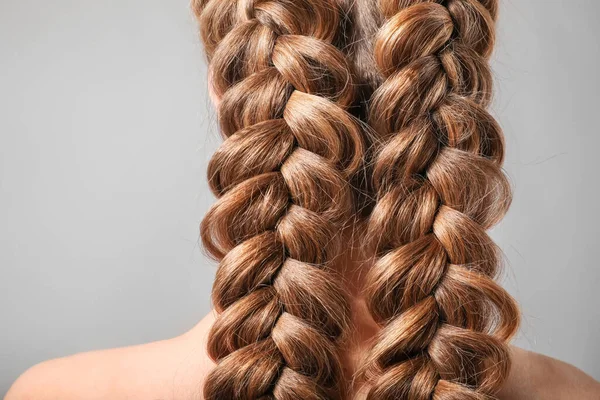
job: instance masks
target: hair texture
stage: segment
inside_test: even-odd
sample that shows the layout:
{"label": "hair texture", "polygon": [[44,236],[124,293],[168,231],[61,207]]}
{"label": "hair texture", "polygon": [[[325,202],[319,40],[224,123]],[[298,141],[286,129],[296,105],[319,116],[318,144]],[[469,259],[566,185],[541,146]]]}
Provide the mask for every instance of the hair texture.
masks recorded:
{"label": "hair texture", "polygon": [[507,342],[516,332],[519,322],[519,311],[513,299],[494,280],[499,271],[501,255],[485,231],[499,222],[509,207],[511,196],[510,186],[501,168],[504,154],[503,136],[500,127],[486,109],[490,102],[492,83],[488,60],[493,48],[497,0],[379,0],[383,22],[374,39],[373,55],[381,80],[370,102],[369,123],[377,133],[381,143],[375,151],[372,176],[377,201],[368,221],[368,238],[377,258],[365,278],[367,305],[374,318],[382,327],[367,357],[363,372],[368,399],[469,400],[494,398],[510,370],[510,357]]}
{"label": "hair texture", "polygon": [[200,23],[202,36],[210,63],[211,86],[220,100],[218,108],[219,125],[225,140],[210,162],[208,170],[209,184],[218,199],[201,224],[201,237],[206,250],[220,262],[212,292],[214,306],[219,314],[209,335],[208,352],[217,364],[204,385],[204,397],[209,400],[258,399],[339,399],[344,397],[344,380],[338,349],[349,322],[349,305],[332,263],[340,253],[340,235],[347,221],[355,215],[353,193],[348,182],[360,168],[365,155],[361,127],[348,111],[355,99],[350,68],[345,56],[336,46],[340,40],[342,17],[339,5],[332,0],[194,0],[192,6]]}

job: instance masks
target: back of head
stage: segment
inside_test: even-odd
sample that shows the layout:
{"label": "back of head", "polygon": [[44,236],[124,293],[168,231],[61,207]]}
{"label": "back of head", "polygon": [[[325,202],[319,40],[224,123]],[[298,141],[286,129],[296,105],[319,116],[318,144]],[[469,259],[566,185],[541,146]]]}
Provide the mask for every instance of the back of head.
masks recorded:
{"label": "back of head", "polygon": [[[219,316],[209,338],[209,354],[218,362],[203,391],[206,399],[343,399],[347,394],[338,349],[348,328],[349,308],[346,293],[331,265],[343,251],[340,234],[360,213],[352,186],[358,171],[365,171],[374,206],[366,221],[366,247],[374,254],[374,263],[364,276],[364,293],[370,313],[382,329],[366,355],[361,375],[369,399],[492,399],[508,373],[511,362],[506,344],[518,328],[518,310],[513,300],[494,280],[499,270],[500,253],[485,231],[501,220],[510,203],[510,189],[501,167],[504,150],[502,132],[487,110],[492,88],[488,59],[493,48],[497,0],[353,0],[195,0],[192,5],[197,15],[210,64],[211,85],[219,99],[219,122],[225,141],[210,163],[209,180],[218,200],[201,225],[204,246],[220,263],[212,295]],[[364,118],[376,136],[370,139],[351,114]]]}

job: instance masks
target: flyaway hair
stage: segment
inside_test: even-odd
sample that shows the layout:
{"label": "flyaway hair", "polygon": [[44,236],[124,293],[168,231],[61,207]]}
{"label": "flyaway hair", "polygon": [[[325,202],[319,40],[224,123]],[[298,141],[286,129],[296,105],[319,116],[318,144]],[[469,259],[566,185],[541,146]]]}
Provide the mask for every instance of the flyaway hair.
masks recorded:
{"label": "flyaway hair", "polygon": [[370,400],[404,399],[419,400],[480,400],[494,398],[510,369],[508,341],[516,332],[520,315],[514,301],[494,280],[499,271],[501,254],[485,231],[501,220],[510,205],[511,191],[501,167],[504,155],[504,142],[500,127],[486,109],[490,102],[492,82],[488,61],[494,42],[497,1],[459,0],[379,0],[383,22],[374,40],[374,59],[382,79],[370,102],[369,123],[377,133],[381,143],[375,151],[372,179],[376,194],[376,204],[369,219],[368,237],[377,259],[366,275],[366,297],[370,312],[382,328],[368,356],[363,372]]}
{"label": "flyaway hair", "polygon": [[[497,282],[502,255],[486,232],[503,218],[511,202],[511,188],[503,171],[504,141],[500,127],[487,110],[491,100],[492,84],[489,60],[494,45],[498,0],[351,0],[308,0],[194,0],[191,4],[197,16],[210,65],[211,88],[219,100],[218,119],[225,141],[209,163],[209,184],[218,199],[201,224],[201,237],[206,250],[220,262],[213,289],[213,300],[218,316],[209,336],[208,352],[217,365],[205,382],[204,397],[208,400],[266,399],[289,400],[345,399],[348,394],[339,349],[350,321],[350,307],[339,274],[331,267],[341,251],[342,230],[360,214],[350,183],[365,162],[374,204],[366,223],[364,247],[374,253],[374,263],[366,271],[362,284],[369,312],[380,327],[358,375],[368,400],[493,400],[510,371],[509,341],[518,329],[520,313],[514,301]],[[363,116],[377,136],[369,139],[349,111]]]}
{"label": "flyaway hair", "polygon": [[201,25],[201,33],[209,60],[211,85],[219,98],[218,119],[225,140],[210,162],[208,174],[210,186],[218,199],[201,224],[201,237],[206,250],[220,262],[213,289],[213,303],[219,314],[209,336],[208,352],[217,365],[204,385],[204,397],[209,400],[260,399],[297,400],[344,398],[345,384],[337,348],[349,324],[349,306],[339,278],[330,265],[341,252],[340,237],[345,225],[355,215],[353,194],[348,181],[360,168],[365,155],[361,128],[348,111],[355,99],[350,66],[336,44],[340,40],[341,10],[334,0],[197,0],[191,3]]}

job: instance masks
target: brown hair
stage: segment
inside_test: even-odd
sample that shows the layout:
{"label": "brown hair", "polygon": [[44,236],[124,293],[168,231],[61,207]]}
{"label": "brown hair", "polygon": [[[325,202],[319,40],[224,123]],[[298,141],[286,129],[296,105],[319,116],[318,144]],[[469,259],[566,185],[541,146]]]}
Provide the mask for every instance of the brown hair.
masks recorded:
{"label": "brown hair", "polygon": [[331,263],[340,252],[339,239],[346,222],[356,214],[349,182],[364,159],[363,138],[359,125],[346,110],[356,101],[350,68],[344,55],[335,45],[340,41],[341,10],[333,0],[282,0],[278,1],[240,0],[197,0],[191,4],[200,22],[202,36],[210,62],[211,84],[220,101],[218,112],[221,131],[226,139],[210,162],[208,174],[211,188],[219,199],[206,216],[201,227],[202,240],[207,251],[220,261],[213,289],[213,302],[219,315],[210,333],[208,349],[217,366],[207,379],[204,388],[205,399],[336,399],[345,396],[342,368],[336,346],[345,332],[349,317],[349,305]]}
{"label": "brown hair", "polygon": [[[361,372],[369,399],[488,399],[494,396],[509,371],[510,359],[507,343],[518,328],[519,312],[512,298],[494,281],[499,271],[500,253],[485,231],[501,220],[510,203],[510,188],[501,168],[505,148],[501,129],[486,110],[491,98],[492,82],[488,60],[493,47],[497,0],[355,0],[315,0],[193,0],[192,5],[198,19],[210,64],[212,89],[220,99],[219,122],[225,141],[208,166],[210,186],[219,199],[202,223],[202,239],[208,252],[220,261],[212,297],[219,316],[209,336],[209,355],[218,363],[203,387],[206,399],[339,399],[346,395],[337,348],[348,325],[349,307],[339,278],[331,267],[340,252],[339,239],[345,224],[360,212],[351,185],[365,160],[375,203],[367,222],[367,244],[376,257],[364,280],[365,294],[370,313],[382,328],[368,353]],[[365,143],[371,143],[349,112],[365,118],[378,136],[366,154]]]}
{"label": "brown hair", "polygon": [[487,399],[495,395],[510,371],[510,357],[507,342],[517,330],[520,315],[514,301],[494,280],[499,271],[500,253],[485,231],[502,219],[510,204],[510,187],[501,168],[505,148],[501,129],[486,109],[490,101],[492,82],[488,61],[494,42],[494,25],[497,12],[497,0],[456,0],[434,1],[412,0],[379,0],[379,7],[384,21],[375,38],[374,57],[381,79],[370,103],[369,122],[381,139],[375,153],[372,179],[376,194],[376,204],[368,222],[368,237],[377,259],[365,278],[367,304],[374,318],[382,327],[368,356],[363,373],[368,385],[368,399]]}

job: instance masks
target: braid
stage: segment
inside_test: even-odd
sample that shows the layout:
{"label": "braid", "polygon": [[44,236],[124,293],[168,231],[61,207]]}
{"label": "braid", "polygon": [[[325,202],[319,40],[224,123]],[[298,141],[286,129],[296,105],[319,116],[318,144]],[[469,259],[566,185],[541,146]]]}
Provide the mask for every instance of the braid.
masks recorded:
{"label": "braid", "polygon": [[494,280],[499,271],[500,253],[486,231],[503,217],[510,203],[510,187],[501,168],[504,149],[502,131],[487,110],[492,84],[488,61],[494,42],[494,26],[497,10],[497,0],[380,0],[380,10],[385,20],[376,37],[373,55],[383,80],[372,98],[369,119],[381,140],[374,159],[373,180],[377,201],[368,223],[368,238],[376,254],[375,264],[366,277],[367,304],[374,318],[382,327],[367,358],[363,372],[369,399],[444,399],[492,399],[509,373],[510,361],[507,342],[518,329],[519,313],[513,300]]}
{"label": "braid", "polygon": [[343,373],[337,346],[349,324],[349,306],[339,281],[331,267],[340,250],[340,234],[344,225],[354,214],[353,194],[348,183],[361,165],[364,154],[361,129],[347,111],[354,100],[349,67],[343,54],[333,44],[338,34],[340,15],[333,0],[198,0],[192,5],[202,24],[202,34],[210,61],[212,85],[221,99],[218,112],[221,131],[226,139],[209,164],[209,183],[218,200],[203,220],[201,234],[205,249],[220,261],[213,289],[213,303],[219,315],[210,333],[207,351],[218,364],[204,384],[205,399],[339,399],[344,397]]}

